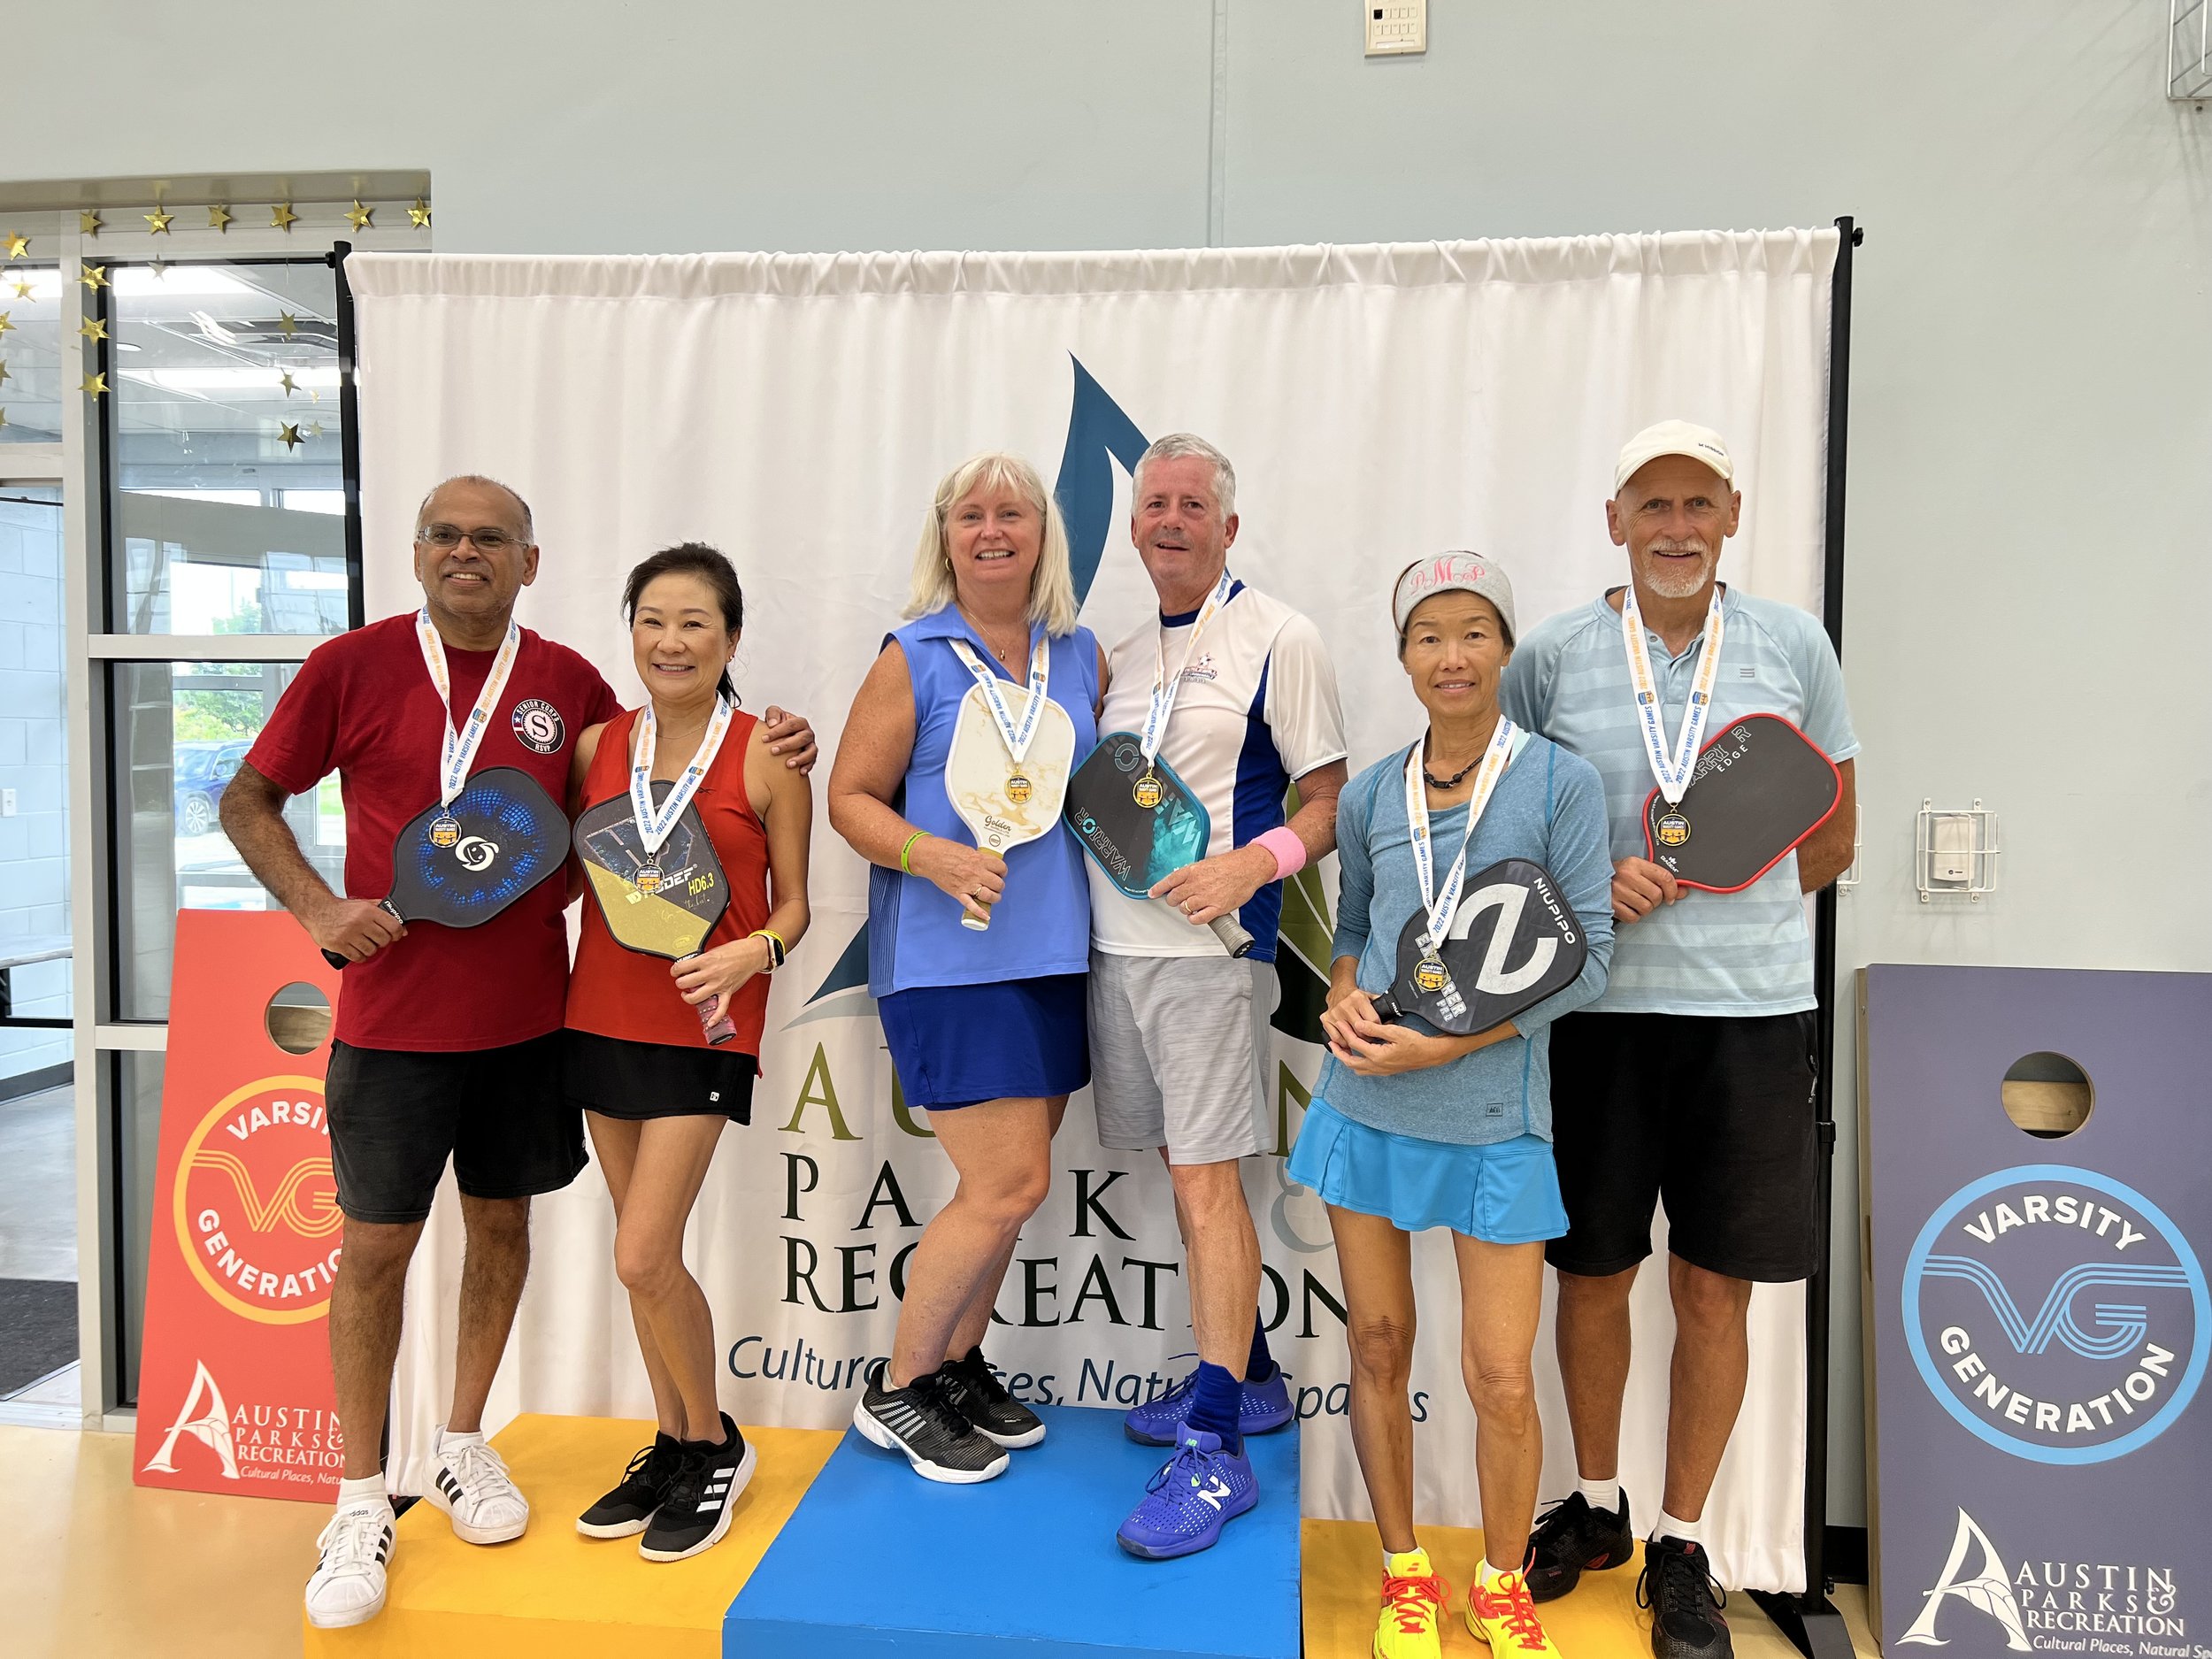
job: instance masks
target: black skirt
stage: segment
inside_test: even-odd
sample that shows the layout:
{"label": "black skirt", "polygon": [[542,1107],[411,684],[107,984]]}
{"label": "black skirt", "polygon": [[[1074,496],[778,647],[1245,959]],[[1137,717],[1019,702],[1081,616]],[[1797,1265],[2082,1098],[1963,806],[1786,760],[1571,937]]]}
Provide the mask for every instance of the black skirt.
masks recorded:
{"label": "black skirt", "polygon": [[634,1121],[680,1116],[718,1115],[740,1125],[749,1124],[751,1098],[759,1064],[756,1056],[723,1049],[632,1041],[569,1028],[565,1034],[564,1092],[572,1105],[611,1118]]}

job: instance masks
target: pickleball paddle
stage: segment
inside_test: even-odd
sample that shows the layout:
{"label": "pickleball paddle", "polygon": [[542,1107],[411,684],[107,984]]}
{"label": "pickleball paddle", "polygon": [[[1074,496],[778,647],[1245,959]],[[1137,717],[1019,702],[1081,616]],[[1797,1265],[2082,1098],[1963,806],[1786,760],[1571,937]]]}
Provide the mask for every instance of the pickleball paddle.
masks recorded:
{"label": "pickleball paddle", "polygon": [[1548,872],[1532,861],[1508,858],[1471,876],[1432,961],[1425,911],[1417,906],[1402,933],[1397,953],[1397,977],[1390,989],[1371,998],[1379,1018],[1393,1023],[1413,1012],[1448,1035],[1471,1035],[1505,1022],[1575,981],[1587,956],[1582,929]]}
{"label": "pickleball paddle", "polygon": [[[574,835],[579,858],[608,932],[617,943],[630,950],[676,961],[695,955],[727,909],[730,895],[726,875],[694,805],[687,805],[656,854],[648,856],[627,792],[588,808],[576,821]],[[735,1035],[734,1026],[711,999],[695,1007],[709,1044],[717,1046]],[[675,787],[672,780],[657,780],[652,785],[657,806]]]}
{"label": "pickleball paddle", "polygon": [[1724,894],[1747,888],[1827,820],[1840,799],[1841,783],[1837,766],[1790,721],[1774,714],[1753,714],[1735,720],[1701,749],[1683,798],[1671,808],[1655,787],[1646,800],[1644,813],[1648,859],[1669,870],[1681,885]]}
{"label": "pickleball paddle", "polygon": [[[1147,899],[1153,886],[1205,855],[1210,834],[1210,815],[1167,764],[1156,757],[1147,766],[1137,734],[1121,732],[1106,734],[1069,780],[1062,815],[1085,849],[1119,891],[1134,899]],[[1256,942],[1232,914],[1215,918],[1209,925],[1233,957],[1243,957]],[[1153,785],[1141,791],[1149,803],[1140,803],[1140,782],[1148,778]]]}
{"label": "pickleball paddle", "polygon": [[[1041,837],[1056,826],[1073,761],[1075,731],[1067,711],[1048,698],[1021,762],[1014,762],[979,687],[971,687],[959,703],[944,769],[947,800],[973,837],[978,848],[1002,856],[1012,848]],[[1025,717],[1029,690],[1010,683],[999,688],[1017,725]],[[988,929],[988,916],[979,918],[963,908],[961,925],[976,932]]]}
{"label": "pickleball paddle", "polygon": [[[449,806],[430,805],[406,825],[394,840],[392,887],[380,907],[403,923],[427,921],[455,928],[474,927],[492,918],[564,866],[571,847],[568,817],[533,777],[518,768],[498,767],[474,773]],[[326,950],[323,956],[340,971],[349,964],[341,954]]]}

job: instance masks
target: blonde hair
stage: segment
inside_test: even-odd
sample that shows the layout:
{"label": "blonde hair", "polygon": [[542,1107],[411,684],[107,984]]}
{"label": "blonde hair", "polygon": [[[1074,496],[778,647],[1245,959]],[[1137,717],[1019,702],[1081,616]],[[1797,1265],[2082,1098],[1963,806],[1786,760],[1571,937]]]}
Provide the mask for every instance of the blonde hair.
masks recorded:
{"label": "blonde hair", "polygon": [[909,619],[929,614],[955,603],[956,588],[949,556],[947,518],[953,506],[979,488],[1012,488],[1042,515],[1043,533],[1040,558],[1033,573],[1027,618],[1056,638],[1072,634],[1078,624],[1079,602],[1074,591],[1067,536],[1060,511],[1035,469],[1023,458],[1005,452],[984,452],[962,462],[940,480],[921,533],[913,567],[910,601],[903,613]]}

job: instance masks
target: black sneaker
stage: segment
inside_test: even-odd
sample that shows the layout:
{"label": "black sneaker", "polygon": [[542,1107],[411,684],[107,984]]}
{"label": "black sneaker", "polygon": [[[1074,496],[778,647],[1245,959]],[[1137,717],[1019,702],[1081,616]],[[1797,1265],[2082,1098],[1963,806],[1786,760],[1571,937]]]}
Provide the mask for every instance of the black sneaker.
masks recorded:
{"label": "black sneaker", "polygon": [[1002,1448],[1033,1448],[1046,1437],[1046,1425],[1035,1413],[1011,1395],[983,1357],[979,1346],[962,1360],[947,1362],[938,1372],[949,1396],[979,1434]]}
{"label": "black sneaker", "polygon": [[677,1475],[681,1459],[681,1442],[661,1432],[652,1444],[634,1455],[618,1485],[588,1509],[576,1521],[577,1531],[584,1536],[601,1539],[624,1538],[642,1532]]}
{"label": "black sneaker", "polygon": [[641,1540],[640,1555],[650,1562],[675,1562],[699,1554],[722,1539],[730,1525],[734,1505],[756,1470],[757,1450],[746,1442],[727,1412],[719,1414],[726,1435],[720,1447],[704,1448],[689,1444],[682,1446],[680,1467]]}
{"label": "black sneaker", "polygon": [[1725,1594],[1712,1583],[1709,1559],[1702,1547],[1668,1536],[1646,1543],[1645,1562],[1638,1589],[1638,1604],[1653,1611],[1652,1646],[1655,1659],[1732,1659],[1732,1640],[1718,1609],[1725,1605]]}
{"label": "black sneaker", "polygon": [[873,1445],[904,1454],[918,1474],[938,1482],[971,1485],[1002,1474],[1010,1461],[1005,1451],[978,1432],[951,1398],[941,1371],[920,1377],[902,1388],[886,1388],[887,1365],[879,1360],[871,1371],[854,1412],[854,1425]]}
{"label": "black sneaker", "polygon": [[1631,1562],[1634,1547],[1626,1494],[1621,1491],[1618,1510],[1597,1510],[1578,1490],[1548,1508],[1540,1518],[1531,1538],[1532,1562],[1525,1578],[1532,1601],[1540,1603],[1561,1598],[1574,1588],[1583,1571],[1610,1570]]}

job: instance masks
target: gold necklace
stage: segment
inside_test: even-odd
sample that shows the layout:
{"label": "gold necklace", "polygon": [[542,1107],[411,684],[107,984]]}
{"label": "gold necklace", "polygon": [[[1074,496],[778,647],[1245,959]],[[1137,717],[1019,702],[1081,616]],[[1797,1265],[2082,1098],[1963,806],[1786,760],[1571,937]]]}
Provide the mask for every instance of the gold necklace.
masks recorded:
{"label": "gold necklace", "polygon": [[988,632],[976,618],[966,611],[964,605],[956,602],[956,609],[969,624],[1002,664],[1009,661],[1008,651],[993,641]]}

